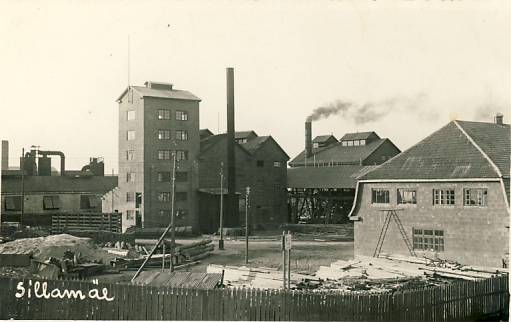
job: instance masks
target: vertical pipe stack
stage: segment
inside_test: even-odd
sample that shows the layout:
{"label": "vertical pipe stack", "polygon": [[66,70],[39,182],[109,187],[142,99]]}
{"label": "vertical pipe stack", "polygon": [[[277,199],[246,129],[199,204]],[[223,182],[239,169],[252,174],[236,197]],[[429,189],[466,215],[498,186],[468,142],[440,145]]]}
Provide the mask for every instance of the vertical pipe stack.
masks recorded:
{"label": "vertical pipe stack", "polygon": [[307,159],[311,157],[312,157],[312,136],[311,121],[307,120],[305,123],[305,155]]}
{"label": "vertical pipe stack", "polygon": [[236,189],[235,184],[235,131],[234,108],[234,68],[227,68],[226,72],[227,86],[227,195],[226,210],[225,227],[234,227],[239,226],[238,206],[237,197],[235,193]]}

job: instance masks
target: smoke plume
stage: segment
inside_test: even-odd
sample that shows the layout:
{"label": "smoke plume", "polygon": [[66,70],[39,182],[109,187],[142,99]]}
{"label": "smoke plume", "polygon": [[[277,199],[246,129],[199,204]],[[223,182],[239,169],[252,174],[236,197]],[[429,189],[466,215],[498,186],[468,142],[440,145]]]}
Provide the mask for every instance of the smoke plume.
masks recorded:
{"label": "smoke plume", "polygon": [[317,108],[307,117],[307,121],[315,121],[328,118],[335,115],[352,120],[357,124],[363,124],[378,121],[393,113],[412,113],[424,120],[433,121],[437,119],[438,115],[426,106],[427,97],[424,93],[420,93],[412,97],[402,96],[398,96],[380,101],[360,103],[342,100],[338,100]]}

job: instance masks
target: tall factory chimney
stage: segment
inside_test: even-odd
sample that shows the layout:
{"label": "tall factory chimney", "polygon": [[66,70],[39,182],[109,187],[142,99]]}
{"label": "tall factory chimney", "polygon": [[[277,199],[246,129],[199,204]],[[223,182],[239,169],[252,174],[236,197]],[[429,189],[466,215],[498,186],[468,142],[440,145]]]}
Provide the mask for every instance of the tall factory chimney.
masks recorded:
{"label": "tall factory chimney", "polygon": [[2,140],[1,143],[1,169],[4,170],[8,170],[9,164],[9,142],[6,140]]}
{"label": "tall factory chimney", "polygon": [[235,178],[235,129],[234,106],[234,68],[226,68],[227,92],[227,187],[226,218],[225,222],[227,227],[235,227],[239,225],[239,211],[238,202],[236,194]]}
{"label": "tall factory chimney", "polygon": [[305,124],[305,157],[308,158],[312,157],[312,130],[311,121],[306,121]]}

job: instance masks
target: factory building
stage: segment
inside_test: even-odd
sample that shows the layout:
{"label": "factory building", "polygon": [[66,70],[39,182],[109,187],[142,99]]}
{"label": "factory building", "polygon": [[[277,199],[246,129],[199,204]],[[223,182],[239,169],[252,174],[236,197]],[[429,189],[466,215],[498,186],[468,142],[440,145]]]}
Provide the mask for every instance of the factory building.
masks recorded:
{"label": "factory building", "polygon": [[364,174],[375,166],[380,164],[400,153],[400,151],[389,138],[381,138],[374,132],[346,133],[339,141],[332,135],[320,135],[312,139],[312,127],[311,122],[305,122],[305,149],[289,162],[288,175],[288,201],[291,223],[342,223],[348,221],[348,215],[354,200],[357,176]]}
{"label": "factory building", "polygon": [[[117,176],[104,176],[104,161],[99,158],[91,158],[89,163],[80,170],[65,170],[65,154],[59,151],[45,151],[33,149],[20,158],[20,167],[14,169],[9,167],[8,160],[8,141],[2,141],[2,145],[1,208],[1,222],[21,222],[25,225],[34,226],[52,226],[52,216],[63,214],[98,213],[102,213],[102,204],[101,199],[103,195],[117,186]],[[52,170],[50,155],[60,156],[60,171]]]}
{"label": "factory building", "polygon": [[[235,184],[239,210],[239,222],[244,225],[245,219],[245,203],[246,187],[250,187],[249,200],[249,218],[251,226],[257,228],[264,228],[275,227],[282,223],[287,222],[287,215],[286,194],[287,176],[286,165],[289,157],[276,141],[270,136],[258,136],[254,131],[234,132],[235,144]],[[227,155],[227,134],[212,135],[210,130],[200,130],[204,135],[200,145],[199,164],[200,173],[199,182],[200,214],[200,221],[201,231],[210,233],[215,231],[219,228],[220,200],[220,169],[223,162],[223,174],[226,175]],[[224,200],[226,199],[227,187],[224,180],[223,188]]]}
{"label": "factory building", "polygon": [[189,226],[198,227],[198,200],[197,195],[198,181],[198,165],[196,161],[200,146],[199,125],[199,98],[188,91],[174,89],[173,84],[149,81],[143,86],[128,86],[118,98],[119,108],[119,188],[117,192],[122,198],[114,198],[119,203],[117,208],[126,216],[123,220],[124,229],[130,226],[151,227],[165,227],[170,223],[172,187],[173,156],[176,155],[175,206],[177,226]]}
{"label": "factory building", "polygon": [[502,115],[497,115],[494,123],[452,121],[409,149],[359,178],[355,205],[350,215],[355,224],[355,254],[374,256],[381,252],[414,256],[436,257],[471,265],[506,267],[508,262],[509,230],[509,197],[511,133],[509,124],[504,124]]}

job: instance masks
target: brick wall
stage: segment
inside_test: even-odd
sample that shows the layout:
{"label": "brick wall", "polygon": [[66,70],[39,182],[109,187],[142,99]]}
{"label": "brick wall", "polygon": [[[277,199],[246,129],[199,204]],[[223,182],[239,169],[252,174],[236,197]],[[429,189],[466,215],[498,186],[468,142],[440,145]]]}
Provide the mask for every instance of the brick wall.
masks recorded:
{"label": "brick wall", "polygon": [[[412,241],[412,229],[430,229],[443,230],[445,250],[437,253],[439,257],[457,261],[464,264],[501,267],[503,258],[508,251],[509,225],[509,218],[503,192],[499,182],[425,182],[421,183],[360,183],[357,204],[357,210],[354,215],[360,216],[361,220],[355,222],[355,254],[373,255],[384,220],[385,212],[380,210],[396,208],[397,188],[413,188],[417,190],[417,205],[399,205],[403,210],[397,212],[410,241]],[[394,253],[410,255],[398,230],[394,221],[391,221],[382,249],[383,253]],[[488,192],[486,207],[463,206],[463,188],[486,188]],[[455,206],[443,206],[433,205],[433,191],[437,188],[455,188]],[[371,204],[371,192],[372,188],[385,188],[390,190],[390,204],[386,205]],[[436,253],[427,251],[418,251],[416,255],[434,257]]]}

